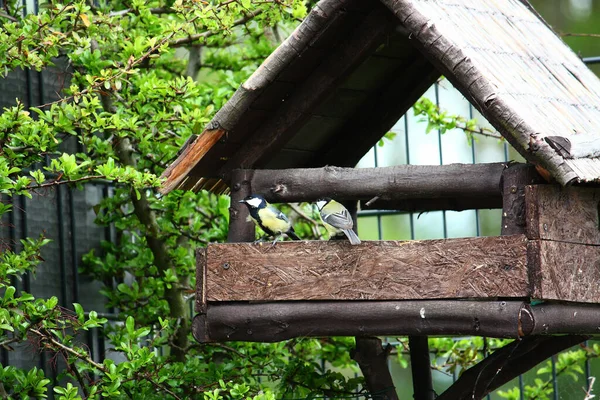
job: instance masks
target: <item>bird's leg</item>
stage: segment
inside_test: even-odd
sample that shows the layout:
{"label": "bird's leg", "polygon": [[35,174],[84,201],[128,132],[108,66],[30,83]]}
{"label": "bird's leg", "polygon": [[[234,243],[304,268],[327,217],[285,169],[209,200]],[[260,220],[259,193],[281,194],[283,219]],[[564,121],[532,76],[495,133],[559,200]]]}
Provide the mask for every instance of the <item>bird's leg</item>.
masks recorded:
{"label": "bird's leg", "polygon": [[266,236],[264,236],[254,241],[253,244],[257,244],[260,243],[265,242],[265,240]]}
{"label": "bird's leg", "polygon": [[280,235],[277,235],[272,243],[271,248],[274,248],[276,244],[280,237]]}

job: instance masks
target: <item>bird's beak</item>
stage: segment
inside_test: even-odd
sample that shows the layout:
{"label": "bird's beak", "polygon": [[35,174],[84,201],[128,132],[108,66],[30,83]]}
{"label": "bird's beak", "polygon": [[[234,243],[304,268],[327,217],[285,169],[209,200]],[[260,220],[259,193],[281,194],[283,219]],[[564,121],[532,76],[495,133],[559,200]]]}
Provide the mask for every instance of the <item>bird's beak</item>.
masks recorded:
{"label": "bird's beak", "polygon": [[239,201],[237,202],[239,203],[245,203],[247,202],[243,199]]}

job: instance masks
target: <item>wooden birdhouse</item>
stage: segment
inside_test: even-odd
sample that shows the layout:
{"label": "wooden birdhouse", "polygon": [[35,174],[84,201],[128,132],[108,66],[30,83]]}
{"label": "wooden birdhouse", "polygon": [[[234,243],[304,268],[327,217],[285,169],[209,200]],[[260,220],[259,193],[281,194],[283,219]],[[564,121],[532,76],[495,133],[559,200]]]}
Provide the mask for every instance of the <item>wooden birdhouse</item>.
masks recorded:
{"label": "wooden birdhouse", "polygon": [[[164,174],[163,192],[179,189],[231,194],[230,244],[211,244],[198,253],[197,290],[194,335],[198,341],[277,341],[299,336],[467,335],[518,338],[533,345],[509,362],[549,355],[600,332],[600,188],[600,81],[524,0],[321,0],[297,29],[277,48],[217,113],[201,135],[189,142]],[[246,221],[247,210],[236,202],[251,193],[261,194],[270,202],[302,202],[328,195],[342,201],[359,201],[360,208],[418,211],[503,208],[502,236],[413,241],[366,241],[355,247],[346,242],[308,241],[278,243],[274,248],[252,244],[255,227]],[[490,164],[394,167],[353,169],[358,161],[442,74],[485,116],[529,164]],[[492,358],[483,361],[482,370],[498,362]],[[539,339],[538,335],[569,335]]]}

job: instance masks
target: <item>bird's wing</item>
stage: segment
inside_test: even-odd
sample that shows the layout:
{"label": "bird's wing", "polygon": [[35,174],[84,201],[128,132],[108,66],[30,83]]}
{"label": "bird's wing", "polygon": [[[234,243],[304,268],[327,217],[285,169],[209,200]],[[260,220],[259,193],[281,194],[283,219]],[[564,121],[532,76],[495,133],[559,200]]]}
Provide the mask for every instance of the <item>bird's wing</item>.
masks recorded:
{"label": "bird's wing", "polygon": [[289,222],[289,220],[286,215],[276,208],[276,207],[270,205],[268,206],[276,216],[276,218],[280,219],[286,222]]}
{"label": "bird's wing", "polygon": [[352,229],[353,225],[353,221],[348,211],[345,209],[340,212],[329,214],[326,213],[322,214],[323,221],[339,229]]}

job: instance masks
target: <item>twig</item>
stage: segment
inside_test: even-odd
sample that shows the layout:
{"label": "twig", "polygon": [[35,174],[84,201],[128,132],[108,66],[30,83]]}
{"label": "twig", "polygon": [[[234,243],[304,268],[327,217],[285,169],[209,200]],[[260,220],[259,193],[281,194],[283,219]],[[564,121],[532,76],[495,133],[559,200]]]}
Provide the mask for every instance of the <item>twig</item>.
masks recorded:
{"label": "twig", "polygon": [[4,347],[7,346],[12,343],[16,342],[20,340],[19,338],[11,338],[13,339],[8,339],[1,342],[0,343],[0,347]]}
{"label": "twig", "polygon": [[587,379],[589,380],[588,389],[582,388],[583,389],[585,393],[585,397],[584,400],[592,400],[595,396],[593,393],[592,395],[593,387],[596,378],[592,376]]}
{"label": "twig", "polygon": [[89,391],[81,375],[74,364],[70,363],[69,362],[69,366],[72,370],[78,381],[83,392],[85,398],[89,397]]}
{"label": "twig", "polygon": [[90,358],[85,355],[79,353],[73,349],[67,346],[56,340],[49,335],[45,334],[38,330],[30,327],[29,331],[39,336],[42,340],[46,340],[63,351],[76,357],[83,361],[84,361],[100,371],[105,374],[109,372],[104,366],[96,362]]}
{"label": "twig", "polygon": [[[188,36],[187,38],[182,38],[170,41],[168,45],[175,47],[190,44],[197,41],[201,39],[208,38],[220,32],[216,31],[209,30],[198,34]],[[233,22],[232,26],[236,26],[244,24],[262,13],[264,11],[259,9],[246,15],[243,17]]]}
{"label": "twig", "polygon": [[86,181],[106,179],[106,176],[102,175],[90,175],[92,176],[87,176],[75,179],[69,180],[56,180],[51,182],[30,186],[27,187],[27,189],[35,190],[40,189],[66,184],[70,184],[82,182]]}
{"label": "twig", "polygon": [[[56,340],[51,336],[43,333],[36,329],[31,328],[29,331],[39,336],[40,340],[45,340],[65,352],[72,355],[81,360],[91,365],[105,375],[108,375],[109,371],[105,366],[96,362],[87,356],[78,352]],[[169,389],[159,384],[149,377],[147,373],[134,372],[136,377],[145,379],[149,382],[156,388],[167,393],[172,396],[177,400],[183,400]]]}
{"label": "twig", "polygon": [[468,128],[465,126],[461,126],[457,125],[456,129],[457,128],[469,133],[476,134],[483,136],[488,137],[499,139],[503,139],[503,136],[497,134],[490,131],[486,131],[485,128],[473,129]]}
{"label": "twig", "polygon": [[[166,14],[172,14],[176,13],[176,11],[170,8],[164,7],[157,7],[155,8],[150,8],[150,13],[153,14],[157,15]],[[131,12],[135,12],[135,10],[131,8],[130,8],[122,10],[116,11],[109,13],[110,18],[111,17],[117,17],[125,15]]]}
{"label": "twig", "polygon": [[219,347],[220,348],[233,353],[237,355],[241,358],[246,359],[253,364],[257,364],[247,355],[245,355],[237,350],[229,346],[225,345],[221,343],[210,343],[211,346]]}
{"label": "twig", "polygon": [[561,33],[560,35],[563,37],[589,37],[600,38],[600,34],[592,33],[570,33],[566,32],[568,33]]}
{"label": "twig", "polygon": [[296,204],[290,203],[289,204],[290,208],[296,212],[299,216],[311,223],[318,226],[321,226],[321,223],[312,218],[302,211]]}
{"label": "twig", "polygon": [[18,19],[12,16],[5,13],[0,12],[0,16],[1,18],[5,18],[13,22],[18,22]]}
{"label": "twig", "polygon": [[378,200],[379,200],[380,196],[378,195],[374,197],[365,203],[365,207],[366,205],[367,207],[372,205],[372,204]]}
{"label": "twig", "polygon": [[292,210],[296,212],[300,217],[304,219],[311,224],[311,228],[313,232],[314,235],[319,239],[323,239],[323,237],[319,228],[323,225],[303,212],[296,204],[290,203],[289,205]]}

